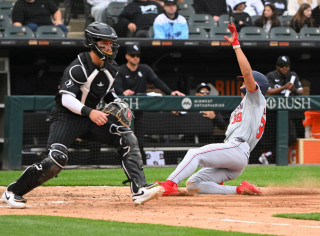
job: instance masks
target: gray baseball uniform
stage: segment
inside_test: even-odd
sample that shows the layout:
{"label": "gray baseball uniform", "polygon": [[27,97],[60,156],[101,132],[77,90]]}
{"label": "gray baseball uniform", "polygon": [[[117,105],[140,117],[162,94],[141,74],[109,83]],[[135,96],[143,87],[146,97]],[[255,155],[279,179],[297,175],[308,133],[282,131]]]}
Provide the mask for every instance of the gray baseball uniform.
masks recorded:
{"label": "gray baseball uniform", "polygon": [[204,168],[191,176],[187,181],[189,190],[193,185],[200,193],[215,194],[236,194],[236,186],[231,186],[219,185],[219,183],[234,179],[240,175],[248,164],[250,153],[261,138],[264,131],[266,120],[266,101],[257,84],[257,90],[253,92],[248,91],[238,107],[231,113],[230,122],[226,134],[226,138],[224,143],[209,144],[199,148],[189,150],[182,161],[168,179],[178,184],[184,179],[191,175],[200,166]]}

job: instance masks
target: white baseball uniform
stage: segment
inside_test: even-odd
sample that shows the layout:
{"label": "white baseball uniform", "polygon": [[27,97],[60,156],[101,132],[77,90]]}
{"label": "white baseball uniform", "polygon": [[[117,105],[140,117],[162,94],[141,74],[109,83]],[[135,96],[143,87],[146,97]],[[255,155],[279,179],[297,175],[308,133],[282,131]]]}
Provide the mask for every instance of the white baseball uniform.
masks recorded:
{"label": "white baseball uniform", "polygon": [[204,167],[188,179],[187,184],[188,190],[196,189],[200,190],[199,193],[214,194],[236,194],[236,186],[219,185],[219,183],[234,179],[240,175],[248,164],[250,153],[254,148],[263,135],[266,121],[266,100],[257,84],[257,90],[253,92],[247,91],[239,106],[232,112],[229,125],[226,132],[226,138],[224,143],[209,144],[199,148],[189,150],[182,161],[168,179],[178,184],[184,179],[191,175],[199,166]]}

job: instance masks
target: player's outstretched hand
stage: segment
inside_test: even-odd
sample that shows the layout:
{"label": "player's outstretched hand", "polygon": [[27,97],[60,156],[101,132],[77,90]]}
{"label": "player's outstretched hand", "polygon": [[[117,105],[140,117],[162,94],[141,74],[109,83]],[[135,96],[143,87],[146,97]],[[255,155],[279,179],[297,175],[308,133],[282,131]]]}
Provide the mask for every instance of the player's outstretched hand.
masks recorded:
{"label": "player's outstretched hand", "polygon": [[230,38],[226,36],[223,37],[228,41],[228,42],[234,46],[240,45],[239,41],[238,40],[238,34],[235,26],[233,23],[228,25],[228,29],[229,29],[232,35],[232,37]]}

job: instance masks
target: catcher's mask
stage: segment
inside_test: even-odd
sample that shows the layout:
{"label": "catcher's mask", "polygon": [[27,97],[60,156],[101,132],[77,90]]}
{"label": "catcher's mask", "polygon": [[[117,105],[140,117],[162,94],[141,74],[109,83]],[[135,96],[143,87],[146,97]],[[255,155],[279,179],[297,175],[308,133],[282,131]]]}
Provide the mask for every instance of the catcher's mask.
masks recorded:
{"label": "catcher's mask", "polygon": [[[268,80],[264,75],[259,72],[255,71],[252,71],[252,72],[254,79],[259,86],[262,93],[265,97],[265,95],[270,85],[269,84]],[[244,80],[243,76],[237,76],[237,79],[243,82]],[[245,95],[246,93],[246,88],[243,88],[239,90]]]}
{"label": "catcher's mask", "polygon": [[[116,33],[113,28],[108,25],[104,23],[97,22],[93,22],[86,27],[85,32],[85,38],[84,45],[94,51],[99,58],[107,63],[112,63],[112,62],[116,57],[118,52],[119,44],[114,43],[117,41],[118,37]],[[111,46],[112,52],[109,52],[104,50],[98,46],[97,42],[102,40],[105,40],[112,41],[113,45]]]}

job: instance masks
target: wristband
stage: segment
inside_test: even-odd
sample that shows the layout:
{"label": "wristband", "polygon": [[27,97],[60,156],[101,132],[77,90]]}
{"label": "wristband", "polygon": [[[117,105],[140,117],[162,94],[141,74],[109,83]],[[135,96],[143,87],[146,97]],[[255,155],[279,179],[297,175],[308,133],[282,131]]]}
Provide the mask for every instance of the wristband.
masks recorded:
{"label": "wristband", "polygon": [[85,106],[83,106],[81,110],[81,114],[85,116],[89,116],[91,112],[93,109],[89,107]]}
{"label": "wristband", "polygon": [[240,45],[237,45],[233,46],[233,50],[234,49],[240,48]]}

